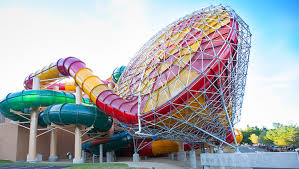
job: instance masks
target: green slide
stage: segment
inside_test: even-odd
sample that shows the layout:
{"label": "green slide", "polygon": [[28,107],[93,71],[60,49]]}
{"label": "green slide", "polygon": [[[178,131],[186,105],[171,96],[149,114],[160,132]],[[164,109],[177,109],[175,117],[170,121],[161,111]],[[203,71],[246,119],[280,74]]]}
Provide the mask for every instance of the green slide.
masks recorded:
{"label": "green slide", "polygon": [[[44,126],[50,125],[52,123],[61,125],[74,124],[78,124],[83,125],[87,127],[93,126],[99,131],[107,131],[112,126],[113,120],[111,117],[102,112],[94,106],[84,105],[77,105],[71,103],[75,103],[75,95],[61,91],[43,90],[29,90],[20,92],[8,94],[0,103],[0,111],[5,117],[15,121],[28,121],[28,120],[14,113],[13,111],[22,112],[24,117],[30,118],[30,112],[32,108],[43,107],[48,107],[45,111],[39,113],[39,125]],[[82,103],[89,103],[89,99],[82,99]]]}

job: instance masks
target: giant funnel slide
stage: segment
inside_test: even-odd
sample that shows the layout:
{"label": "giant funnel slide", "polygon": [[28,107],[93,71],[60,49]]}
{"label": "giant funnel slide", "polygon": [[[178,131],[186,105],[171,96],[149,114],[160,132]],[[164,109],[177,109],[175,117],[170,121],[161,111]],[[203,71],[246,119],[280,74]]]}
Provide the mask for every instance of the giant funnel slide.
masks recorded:
{"label": "giant funnel slide", "polygon": [[[32,107],[49,106],[45,111],[40,113],[40,125],[47,125],[51,123],[62,124],[80,124],[97,128],[103,131],[108,129],[112,122],[112,117],[123,123],[131,125],[137,125],[139,120],[138,109],[145,125],[150,125],[146,122],[152,122],[159,125],[163,123],[172,128],[179,123],[181,128],[188,127],[187,132],[201,136],[204,131],[194,132],[198,128],[215,132],[228,131],[228,122],[224,114],[225,104],[229,105],[231,100],[225,98],[231,93],[228,65],[233,68],[236,64],[236,49],[236,44],[238,44],[239,26],[237,22],[225,9],[220,8],[214,11],[209,11],[186,17],[168,26],[166,31],[150,40],[125,69],[123,75],[112,80],[119,80],[118,86],[122,85],[121,89],[112,89],[110,84],[114,83],[101,80],[83,61],[74,57],[63,58],[29,75],[24,82],[25,89],[32,89],[34,76],[41,80],[41,89],[63,77],[72,77],[77,85],[82,89],[99,110],[93,107],[88,107],[81,105],[74,105],[74,97],[64,93],[49,92],[45,90],[34,91],[26,91],[10,94],[0,103],[0,111],[7,117],[14,120],[24,121],[23,117],[17,116],[14,112],[21,112],[24,117],[29,117],[28,113]],[[210,114],[203,114],[200,118],[204,119],[201,123],[195,118],[185,123],[184,117],[191,117],[196,112],[214,112]],[[75,91],[74,84],[55,84],[62,90]],[[228,106],[226,111],[229,117],[232,113],[232,108]],[[231,143],[232,139],[224,135],[226,142]],[[141,96],[130,94],[140,90]],[[173,118],[169,121],[165,120],[168,114]],[[189,109],[184,109],[187,104]],[[60,94],[64,96],[57,97]]]}
{"label": "giant funnel slide", "polygon": [[[214,102],[210,106],[219,107],[221,100],[220,94],[212,95],[208,93],[204,96],[200,96],[202,94],[198,92],[210,84],[208,91],[218,91],[218,81],[214,79],[226,66],[229,56],[234,55],[234,48],[231,44],[237,44],[237,34],[238,26],[234,19],[230,19],[229,14],[224,10],[220,10],[221,14],[220,19],[216,20],[214,15],[206,18],[195,23],[194,27],[198,25],[198,29],[181,28],[180,21],[176,27],[171,27],[169,32],[177,32],[170,35],[170,39],[166,42],[167,46],[163,48],[168,54],[158,59],[168,63],[162,67],[156,62],[157,58],[149,54],[145,56],[140,55],[140,58],[147,57],[153,57],[152,61],[148,63],[144,73],[150,78],[142,81],[139,73],[132,77],[131,86],[126,87],[127,91],[136,90],[139,82],[149,86],[143,86],[144,93],[141,97],[141,103],[140,108],[142,118],[148,121],[160,119],[168,125],[172,126],[185,119],[175,114],[177,110],[191,117],[193,111],[184,111],[180,105],[189,104],[193,107],[201,107],[208,98]],[[118,94],[122,92],[110,89],[107,84],[97,76],[93,72],[84,62],[74,57],[69,57],[60,60],[28,76],[24,82],[24,86],[28,89],[32,88],[33,77],[39,77],[41,80],[57,78],[63,76],[71,76],[75,81],[96,105],[101,110],[108,115],[124,123],[133,125],[138,123],[138,97],[134,96],[130,97],[122,97]],[[141,67],[132,67],[132,65],[140,66],[138,58],[136,64],[132,64],[131,67],[127,67],[124,76],[130,76],[128,73],[130,69],[135,70],[141,69]],[[227,126],[228,123],[224,116],[219,116],[218,121],[223,126]],[[173,114],[173,121],[165,122],[162,115]],[[203,116],[209,124],[215,123],[212,116]],[[158,39],[152,45],[153,48],[162,47]],[[198,123],[196,119],[189,123],[194,123],[195,127],[202,127],[203,123]],[[203,111],[208,112],[210,107],[206,106],[196,111]],[[198,102],[193,101],[195,97],[188,98],[188,95],[199,96]],[[178,50],[176,42],[182,47],[190,46],[189,48]],[[222,64],[218,64],[218,60],[211,56],[215,55],[215,51]],[[196,55],[204,50],[205,56]],[[217,113],[221,114],[223,110],[221,107]],[[158,73],[160,73],[159,77],[166,77],[158,80]],[[168,86],[166,95],[164,86]],[[178,40],[172,43],[171,38]],[[153,82],[146,84],[145,80]],[[166,96],[172,96],[169,101]],[[184,31],[177,31],[178,27]],[[153,73],[153,69],[160,70]],[[226,39],[224,42],[217,39]],[[201,41],[194,40],[195,37]],[[198,59],[203,56],[205,59]],[[178,84],[179,79],[182,82]],[[191,61],[187,60],[191,57]],[[184,62],[179,62],[184,59]],[[229,91],[224,92],[229,94]]]}

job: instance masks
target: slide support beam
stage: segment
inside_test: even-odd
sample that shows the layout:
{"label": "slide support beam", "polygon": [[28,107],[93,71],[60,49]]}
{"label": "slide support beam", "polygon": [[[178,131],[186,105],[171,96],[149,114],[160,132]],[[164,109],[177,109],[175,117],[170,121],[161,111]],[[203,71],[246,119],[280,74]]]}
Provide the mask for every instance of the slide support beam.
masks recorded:
{"label": "slide support beam", "polygon": [[[34,108],[31,112],[30,126],[29,141],[29,149],[27,157],[27,162],[36,162],[38,161],[37,158],[36,148],[37,144],[37,132],[38,118],[39,108]],[[33,85],[32,89],[35,90],[39,90],[40,88],[40,80],[38,77],[34,77],[33,80]]]}
{"label": "slide support beam", "polygon": [[100,144],[99,149],[99,163],[103,163],[103,144]]}
{"label": "slide support beam", "polygon": [[[76,125],[75,130],[75,151],[74,156],[73,163],[82,163],[85,161],[82,158],[82,151],[81,147],[82,143],[82,137],[81,139],[82,134],[81,131],[81,127],[80,125]],[[76,86],[76,104],[81,104],[82,102],[82,91],[80,87],[78,86]]]}
{"label": "slide support beam", "polygon": [[[52,129],[50,135],[51,133],[50,138],[50,155],[48,161],[53,162],[57,161],[58,158],[57,153],[57,131],[54,127],[54,129]],[[56,91],[59,91],[59,86],[55,86],[52,88]]]}

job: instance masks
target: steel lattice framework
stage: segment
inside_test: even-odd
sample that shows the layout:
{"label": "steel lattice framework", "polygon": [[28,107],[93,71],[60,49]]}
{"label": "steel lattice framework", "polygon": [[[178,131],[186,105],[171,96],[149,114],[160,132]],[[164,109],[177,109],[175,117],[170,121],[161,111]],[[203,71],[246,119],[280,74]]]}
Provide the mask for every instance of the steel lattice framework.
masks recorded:
{"label": "steel lattice framework", "polygon": [[205,8],[194,12],[172,23],[159,32],[146,43],[129,63],[119,80],[115,89],[117,94],[126,99],[139,97],[138,107],[139,125],[129,125],[128,129],[131,134],[140,137],[145,137],[149,136],[161,139],[165,139],[186,142],[204,142],[210,144],[222,142],[232,146],[227,140],[228,135],[240,118],[246,80],[251,42],[251,34],[248,26],[230,7],[219,5]]}

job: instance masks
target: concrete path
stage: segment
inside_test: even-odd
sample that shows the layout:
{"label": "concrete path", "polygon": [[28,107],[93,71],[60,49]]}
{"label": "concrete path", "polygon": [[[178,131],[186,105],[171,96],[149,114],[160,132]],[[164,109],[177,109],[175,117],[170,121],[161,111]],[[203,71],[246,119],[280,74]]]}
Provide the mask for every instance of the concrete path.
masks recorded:
{"label": "concrete path", "polygon": [[260,148],[261,147],[247,145],[243,145],[239,147],[240,152],[244,153],[253,152],[268,152],[268,150]]}

